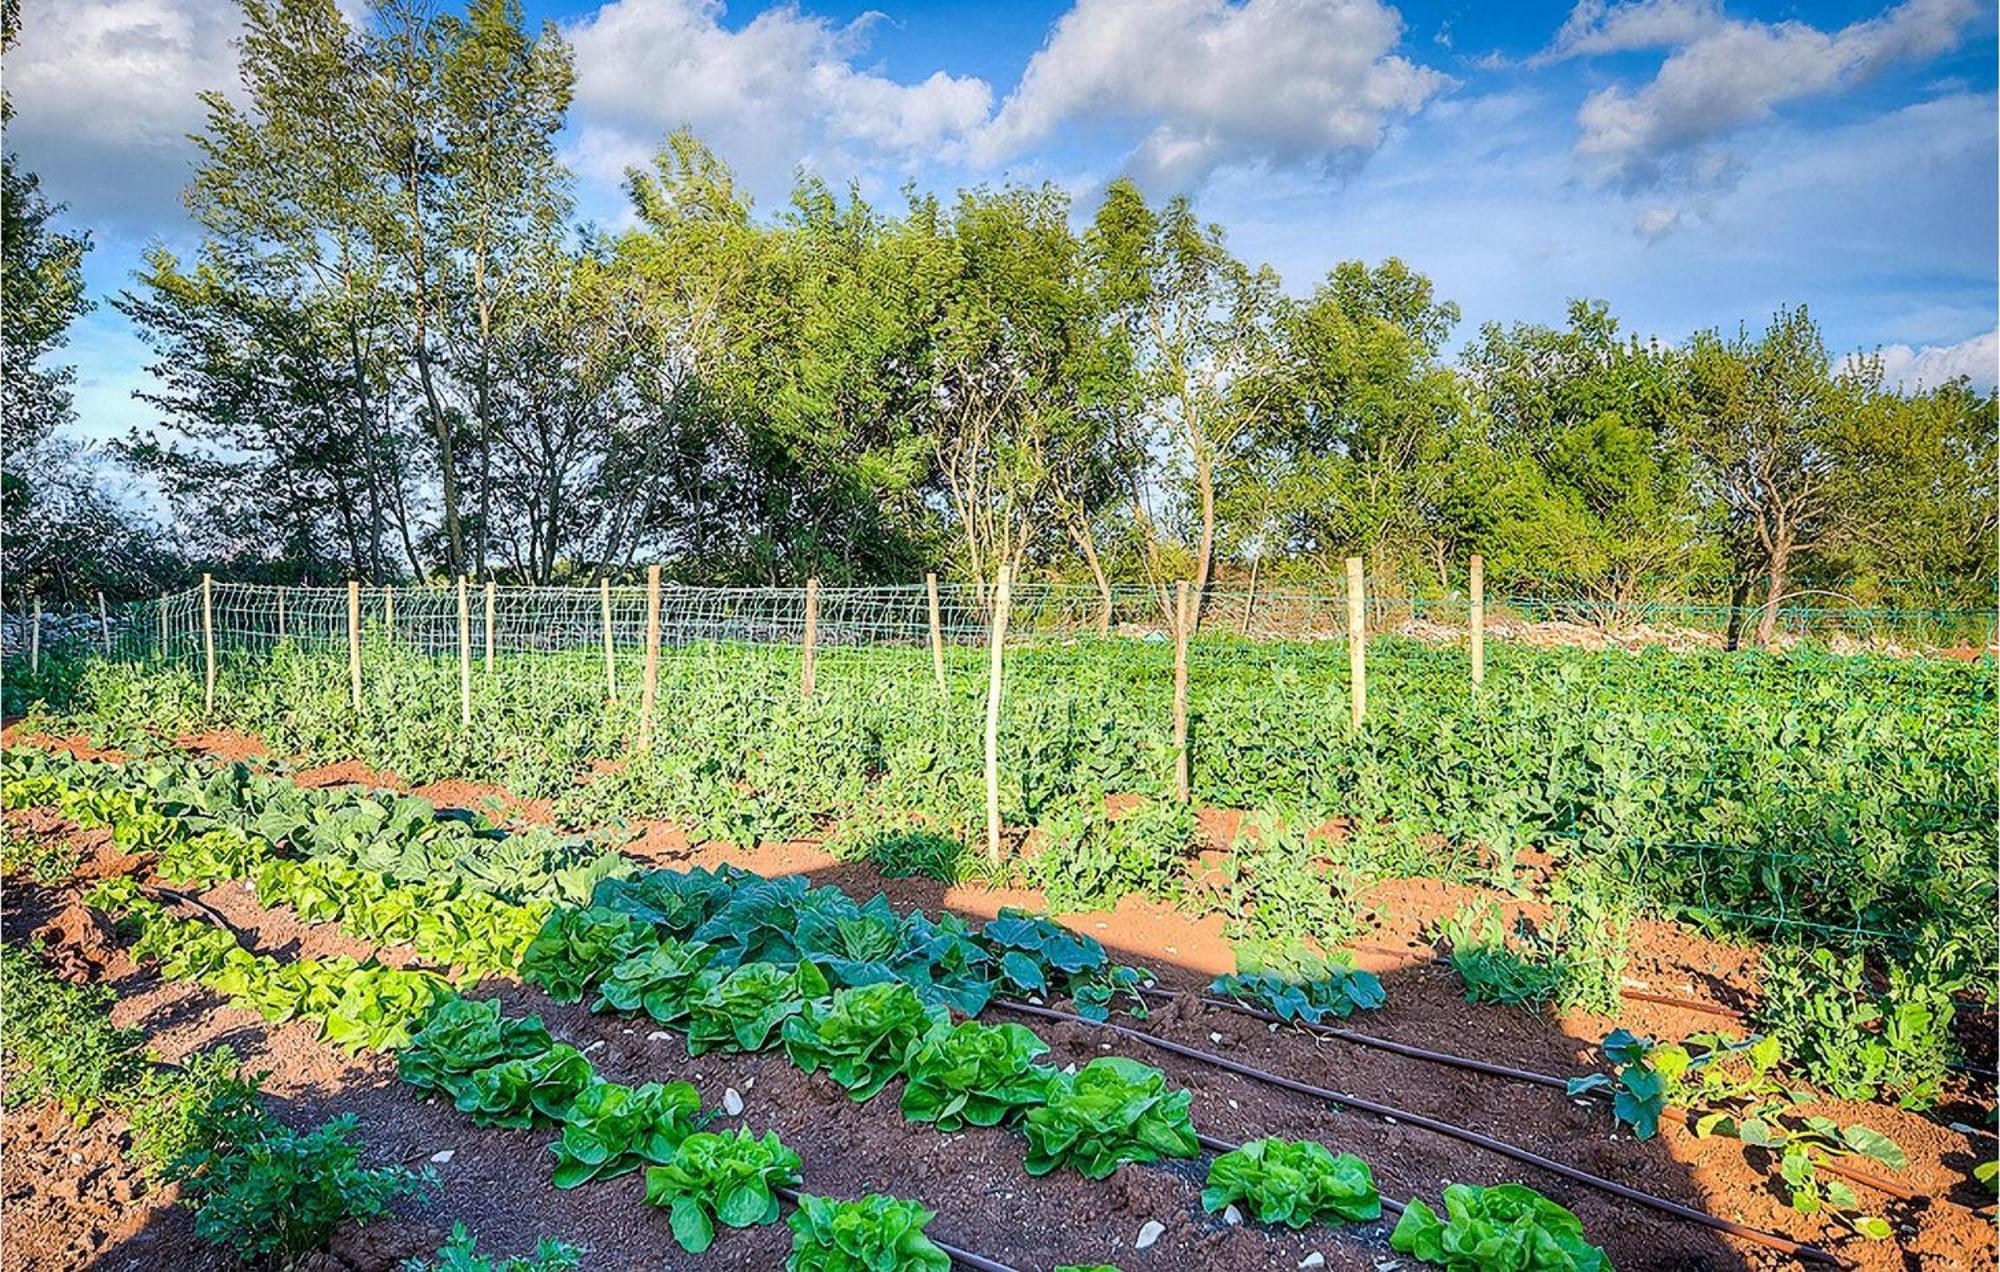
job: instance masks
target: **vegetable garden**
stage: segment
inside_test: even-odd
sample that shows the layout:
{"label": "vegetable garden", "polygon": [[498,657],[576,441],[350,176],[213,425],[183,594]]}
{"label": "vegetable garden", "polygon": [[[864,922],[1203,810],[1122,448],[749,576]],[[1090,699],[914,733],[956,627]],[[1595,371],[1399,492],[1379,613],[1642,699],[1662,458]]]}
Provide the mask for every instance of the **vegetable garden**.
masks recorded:
{"label": "vegetable garden", "polygon": [[[1365,717],[1355,723],[1349,640],[1249,638],[1223,623],[1180,640],[1050,621],[1035,597],[1003,641],[987,602],[954,593],[927,622],[922,596],[681,595],[564,597],[500,596],[492,620],[449,593],[267,598],[226,588],[219,611],[161,607],[164,637],[122,659],[54,653],[9,686],[6,987],[5,1088],[12,1117],[33,1117],[5,1181],[21,1266],[263,1264],[367,1267],[1294,1268],[1573,1269],[1807,1264],[1978,1266],[1994,1257],[1995,691],[1992,662],[1490,645],[1476,685],[1463,647],[1371,635]],[[990,793],[1005,831],[997,858],[983,835]]]}

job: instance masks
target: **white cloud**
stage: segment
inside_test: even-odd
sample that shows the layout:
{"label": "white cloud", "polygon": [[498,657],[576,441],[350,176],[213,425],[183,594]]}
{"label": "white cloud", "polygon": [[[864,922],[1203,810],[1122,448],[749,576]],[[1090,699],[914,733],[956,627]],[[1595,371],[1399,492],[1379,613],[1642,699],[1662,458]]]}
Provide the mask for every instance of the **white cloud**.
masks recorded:
{"label": "white cloud", "polygon": [[1916,348],[1906,344],[1887,345],[1877,351],[1887,384],[1907,391],[1935,387],[1960,376],[1968,377],[1976,389],[1992,389],[2000,378],[2000,331],[1989,331],[1952,345],[1928,345]]}
{"label": "white cloud", "polygon": [[1630,0],[1615,4],[1602,0],[1578,0],[1547,50],[1531,59],[1529,64],[1540,65],[1572,58],[1687,44],[1723,23],[1720,0]]}
{"label": "white cloud", "polygon": [[1394,55],[1403,34],[1397,11],[1371,0],[1080,0],[1059,22],[974,148],[979,160],[996,163],[1046,140],[1068,121],[1125,121],[1151,128],[1127,162],[1144,183],[1183,190],[1225,163],[1319,164],[1367,155],[1379,146],[1389,121],[1414,112],[1451,82],[1444,74]]}
{"label": "white cloud", "polygon": [[237,82],[232,41],[240,30],[240,10],[232,0],[43,0],[24,6],[21,39],[5,60],[6,87],[15,112],[6,141],[42,179],[49,197],[70,203],[75,221],[139,235],[160,231],[163,220],[178,218],[178,193],[191,173],[192,150],[186,135],[201,129],[205,117],[197,92],[229,88]]}
{"label": "white cloud", "polygon": [[835,172],[871,160],[906,165],[956,152],[991,111],[992,91],[983,80],[936,72],[918,83],[903,83],[858,67],[870,18],[841,26],[788,5],[766,10],[737,31],[724,26],[721,0],[614,0],[567,30],[577,52],[577,162],[589,175],[615,181],[627,166],[650,157],[668,131],[686,124],[741,172],[753,190],[768,194],[784,191],[797,165]]}
{"label": "white cloud", "polygon": [[1715,159],[1703,151],[1704,144],[1734,129],[1763,121],[1786,102],[1848,89],[1898,61],[1924,61],[1955,47],[1965,26],[1980,16],[1975,0],[1906,0],[1877,16],[1830,33],[1796,21],[1774,23],[1727,21],[1712,26],[1670,55],[1652,81],[1635,91],[1613,86],[1591,95],[1580,108],[1577,153],[1601,180],[1632,187],[1652,185],[1670,174],[1694,185],[1714,179],[1695,170]]}

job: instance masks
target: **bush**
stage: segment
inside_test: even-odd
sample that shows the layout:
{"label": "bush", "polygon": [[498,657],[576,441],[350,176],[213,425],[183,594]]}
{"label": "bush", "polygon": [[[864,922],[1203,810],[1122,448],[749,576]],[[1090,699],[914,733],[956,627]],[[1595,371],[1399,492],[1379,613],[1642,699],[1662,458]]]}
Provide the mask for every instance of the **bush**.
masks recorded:
{"label": "bush", "polygon": [[189,1057],[180,1070],[152,1074],[146,1081],[143,1095],[132,1111],[133,1156],[148,1176],[165,1178],[176,1164],[213,1148],[218,1128],[236,1125],[257,1117],[256,1099],[261,1075],[245,1075],[235,1051],[225,1046]]}
{"label": "bush", "polygon": [[41,962],[41,943],[33,942],[26,950],[9,946],[0,951],[0,999],[6,1006],[0,1014],[0,1063],[7,1075],[6,1100],[11,1106],[53,1101],[80,1123],[87,1123],[101,1111],[127,1103],[136,1095],[149,1063],[143,1032],[114,1026],[105,1013],[117,996],[108,986],[77,986],[54,977]]}

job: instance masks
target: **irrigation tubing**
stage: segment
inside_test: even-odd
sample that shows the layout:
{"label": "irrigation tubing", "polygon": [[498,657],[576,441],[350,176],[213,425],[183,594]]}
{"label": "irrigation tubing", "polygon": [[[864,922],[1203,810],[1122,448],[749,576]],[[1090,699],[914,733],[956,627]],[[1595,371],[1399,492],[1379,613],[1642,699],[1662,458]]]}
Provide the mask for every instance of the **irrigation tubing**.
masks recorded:
{"label": "irrigation tubing", "polygon": [[[1012,1266],[995,1261],[973,1252],[961,1249],[931,1236],[931,1241],[955,1263],[982,1272],[1019,1272]],[[799,1191],[786,1186],[778,1185],[772,1188],[773,1193],[795,1208],[799,1202]]]}
{"label": "irrigation tubing", "polygon": [[[1428,1062],[1505,1079],[1541,1086],[1569,1094],[1568,1080],[1557,1076],[1424,1048],[1349,1029],[1303,1021],[1288,1021],[1277,1015],[1227,999],[1203,996],[1198,999],[1206,1007],[1229,1011],[1269,1023],[1295,1026],[1312,1034]],[[1835,1159],[1821,1159],[1821,1168],[1901,1201],[1924,1204],[1935,1201],[1968,1208],[1952,1199],[1914,1190],[1903,1185],[1845,1165]],[[1664,1118],[1686,1126],[1686,1110],[1671,1107],[1663,1110]],[[1160,999],[1178,996],[1170,990],[1142,988],[1140,992]]]}
{"label": "irrigation tubing", "polygon": [[1392,1106],[1297,1081],[1138,1030],[1106,1021],[1091,1021],[1071,1013],[1008,999],[995,999],[992,1005],[1008,1011],[1111,1031],[1153,1047],[1257,1081],[1332,1104],[1417,1126],[1513,1159],[1571,1181],[1811,1263],[1847,1268],[1852,1264],[1836,1254],[1640,1191],[1469,1129]]}

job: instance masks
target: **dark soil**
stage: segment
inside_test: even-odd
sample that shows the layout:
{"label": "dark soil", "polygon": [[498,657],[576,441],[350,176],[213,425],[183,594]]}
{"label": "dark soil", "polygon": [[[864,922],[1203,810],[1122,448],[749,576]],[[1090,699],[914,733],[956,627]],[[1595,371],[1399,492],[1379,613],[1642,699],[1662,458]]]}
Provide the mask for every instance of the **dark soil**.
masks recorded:
{"label": "dark soil", "polygon": [[[553,1003],[538,990],[502,981],[479,990],[541,1017],[611,1079],[693,1081],[710,1109],[735,1089],[753,1130],[775,1129],[804,1159],[804,1189],[840,1196],[889,1191],[935,1209],[932,1236],[1024,1270],[1100,1261],[1140,1269],[1292,1269],[1316,1251],[1330,1268],[1376,1271],[1392,1262],[1384,1224],[1297,1232],[1228,1225],[1199,1206],[1205,1161],[1124,1168],[1102,1183],[1064,1172],[1033,1180],[1022,1170],[1023,1140],[1006,1130],[944,1135],[901,1120],[893,1088],[865,1105],[775,1056],[688,1056],[679,1035]],[[672,1242],[664,1214],[644,1207],[642,1175],[562,1193],[548,1185],[548,1133],[484,1130],[398,1081],[390,1057],[349,1057],[315,1040],[312,1025],[271,1026],[198,987],[165,983],[130,963],[99,921],[42,888],[14,883],[4,896],[6,940],[42,931],[63,974],[105,979],[120,991],[117,1020],[145,1028],[166,1060],[226,1042],[260,1071],[275,1113],[304,1125],[347,1111],[359,1114],[373,1158],[435,1170],[436,1196],[336,1242],[322,1268],[384,1268],[435,1247],[454,1221],[466,1222],[490,1253],[526,1253],[543,1234],[586,1246],[587,1267],[777,1269],[790,1242],[783,1227],[724,1233],[704,1256],[687,1256]],[[1156,1008],[1145,1029],[1271,1072],[1460,1124],[1565,1163],[1726,1218],[1838,1250],[1866,1270],[1993,1268],[1993,1224],[1955,1204],[1906,1205],[1862,1193],[1898,1230],[1892,1243],[1844,1239],[1836,1225],[1795,1215],[1772,1184],[1772,1169],[1731,1139],[1698,1140],[1676,1125],[1644,1144],[1614,1130],[1606,1112],[1551,1091],[1266,1025],[1239,1013],[1203,1006],[1190,993]],[[1765,1269],[1792,1261],[1418,1127],[1342,1110],[1084,1026],[1029,1020],[1064,1065],[1114,1051],[1157,1065],[1193,1092],[1196,1127],[1217,1138],[1310,1137],[1368,1160],[1386,1197],[1436,1200],[1445,1182],[1526,1182],[1573,1209],[1621,1269]],[[115,1118],[79,1130],[45,1113],[11,1115],[5,1167],[5,1268],[219,1267],[221,1260],[194,1239],[188,1213],[125,1166],[126,1136]],[[1728,1024],[1714,1015],[1663,1004],[1629,1001],[1616,1021],[1583,1016],[1557,1020],[1465,1002],[1455,974],[1433,963],[1421,930],[1481,891],[1419,879],[1381,886],[1369,899],[1382,920],[1358,960],[1384,978],[1389,1005],[1346,1023],[1378,1036],[1566,1077],[1596,1068],[1594,1045],[1614,1025],[1674,1038]],[[870,866],[839,862],[817,844],[770,845],[751,854],[689,844],[660,826],[632,845],[647,861],[682,867],[728,860],[769,875],[802,873],[863,898],[882,890],[897,904],[988,918],[1004,905],[1036,905],[1037,894],[880,877]],[[1072,919],[1124,960],[1151,967],[1171,989],[1196,991],[1234,964],[1216,916],[1193,920],[1157,903],[1127,897],[1115,911]],[[1643,927],[1628,976],[1650,991],[1740,1005],[1754,996],[1756,949],[1713,942],[1666,925]],[[1895,1107],[1828,1101],[1814,1110],[1889,1133],[1911,1158],[1898,1183],[1977,1204],[1970,1170],[1994,1145]],[[255,948],[284,958],[367,953],[357,941],[259,906],[239,884],[204,895]],[[1166,1229],[1150,1250],[1135,1251],[1135,1237],[1150,1219]],[[1991,1108],[1991,1090],[1957,1092],[1964,1109]]]}

